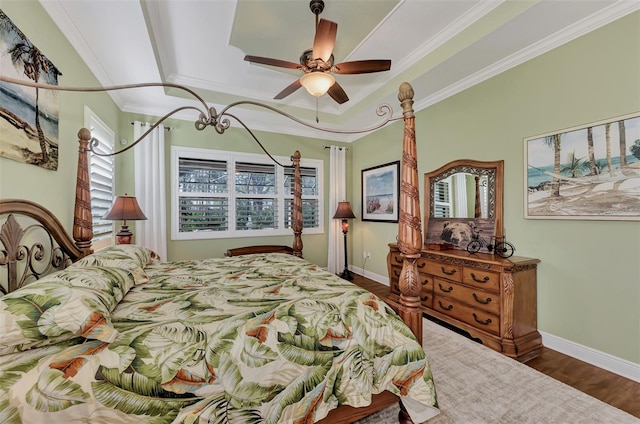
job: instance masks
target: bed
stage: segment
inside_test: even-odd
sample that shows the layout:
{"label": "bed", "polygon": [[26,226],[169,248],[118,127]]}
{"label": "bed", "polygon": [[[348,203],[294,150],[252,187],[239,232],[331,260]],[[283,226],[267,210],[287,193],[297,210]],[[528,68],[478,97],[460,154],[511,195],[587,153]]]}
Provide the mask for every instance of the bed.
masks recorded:
{"label": "bed", "polygon": [[302,225],[299,193],[294,189],[293,245],[290,249],[277,246],[230,251],[227,257],[165,263],[146,247],[119,244],[93,253],[87,158],[88,130],[81,130],[73,234],[68,236],[60,223],[48,210],[32,202],[16,199],[0,199],[0,280],[4,294],[0,300],[0,422],[198,423],[349,423],[400,401],[399,422],[422,422],[438,413],[433,378],[421,344],[422,328],[416,263],[422,242],[421,235],[411,86],[405,83],[399,89],[405,124],[404,130],[398,243],[404,259],[399,304],[390,306],[370,293],[302,259]]}

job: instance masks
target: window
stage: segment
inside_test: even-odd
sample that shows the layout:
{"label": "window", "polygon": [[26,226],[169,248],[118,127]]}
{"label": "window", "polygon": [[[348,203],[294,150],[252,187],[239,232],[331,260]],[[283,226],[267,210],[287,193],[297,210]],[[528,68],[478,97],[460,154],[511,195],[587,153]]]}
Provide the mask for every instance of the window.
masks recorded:
{"label": "window", "polygon": [[479,179],[479,192],[481,211],[481,215],[484,219],[489,217],[488,208],[488,175],[482,175]]}
{"label": "window", "polygon": [[[290,166],[282,168],[263,155],[173,146],[172,151],[172,239],[200,239],[259,236],[290,235],[294,169]],[[323,161],[302,158],[301,165],[304,234],[323,233],[321,187]],[[275,157],[280,163],[291,164],[289,157]]]}
{"label": "window", "polygon": [[451,201],[451,183],[450,178],[439,181],[434,185],[434,217],[438,218],[442,218],[451,217],[452,202]]}
{"label": "window", "polygon": [[[113,222],[102,218],[110,208],[113,202],[114,172],[114,156],[101,156],[91,152],[89,159],[90,188],[93,230],[94,235],[92,241],[93,248],[97,250],[113,243]],[[90,129],[92,138],[98,140],[98,144],[93,149],[100,154],[113,153],[115,133],[89,109],[85,107],[85,126]]]}

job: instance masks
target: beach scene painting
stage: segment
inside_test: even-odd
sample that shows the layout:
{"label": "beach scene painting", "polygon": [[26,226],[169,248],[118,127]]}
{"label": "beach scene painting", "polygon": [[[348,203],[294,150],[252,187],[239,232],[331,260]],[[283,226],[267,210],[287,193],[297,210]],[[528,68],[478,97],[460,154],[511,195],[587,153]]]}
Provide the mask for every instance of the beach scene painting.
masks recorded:
{"label": "beach scene painting", "polygon": [[525,218],[536,219],[629,220],[640,220],[640,112],[525,139]]}
{"label": "beach scene painting", "polygon": [[373,221],[398,222],[399,182],[399,177],[400,161],[396,161],[390,163],[362,170],[362,221]]}
{"label": "beach scene painting", "polygon": [[[0,156],[22,162],[39,166],[51,170],[58,170],[58,127],[59,107],[58,92],[15,84],[0,81]],[[42,54],[13,23],[4,12],[0,9],[0,68],[3,76],[35,83],[57,85],[60,73],[53,63]]]}

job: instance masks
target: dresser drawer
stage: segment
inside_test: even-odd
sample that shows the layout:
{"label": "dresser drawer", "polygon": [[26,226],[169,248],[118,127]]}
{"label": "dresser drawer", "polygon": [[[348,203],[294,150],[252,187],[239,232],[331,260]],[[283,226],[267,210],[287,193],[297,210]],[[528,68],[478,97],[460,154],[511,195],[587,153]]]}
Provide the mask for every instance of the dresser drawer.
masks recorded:
{"label": "dresser drawer", "polygon": [[434,278],[431,276],[426,275],[422,274],[418,274],[421,282],[421,291],[426,291],[433,292],[434,284],[433,286]]}
{"label": "dresser drawer", "polygon": [[449,264],[428,260],[427,259],[425,269],[420,271],[438,277],[442,277],[450,280],[459,282],[462,281],[462,266],[458,265]]}
{"label": "dresser drawer", "polygon": [[390,278],[395,280],[399,280],[400,275],[402,270],[402,268],[397,266],[392,266],[391,269],[391,273]]}
{"label": "dresser drawer", "polygon": [[433,298],[434,296],[432,291],[423,290],[420,294],[420,301],[421,305],[428,308],[432,308],[433,302]]}
{"label": "dresser drawer", "polygon": [[434,293],[458,301],[465,303],[470,306],[481,309],[492,314],[499,315],[500,309],[499,294],[488,292],[465,286],[437,278],[434,278]]}
{"label": "dresser drawer", "polygon": [[464,267],[462,273],[463,275],[462,282],[482,289],[496,292],[500,292],[500,274],[495,272],[482,270],[480,269],[468,267]]}
{"label": "dresser drawer", "polygon": [[391,293],[399,295],[400,293],[399,285],[399,281],[396,277],[395,279],[391,279],[390,284],[390,291]]}
{"label": "dresser drawer", "polygon": [[421,283],[421,290],[420,295],[421,305],[426,307],[431,308],[433,303],[433,284],[434,278],[431,276],[427,276],[423,274],[419,274],[420,279]]}
{"label": "dresser drawer", "polygon": [[473,326],[474,327],[495,335],[499,335],[499,317],[474,307],[441,296],[436,294],[433,300],[433,309],[444,314]]}
{"label": "dresser drawer", "polygon": [[[390,284],[391,293],[400,294],[399,279],[402,269],[401,267],[393,266],[391,267]],[[422,274],[418,274],[420,280],[421,286],[421,291],[424,292],[426,291],[433,292],[433,277]]]}
{"label": "dresser drawer", "polygon": [[[392,266],[396,266],[402,268],[404,262],[401,253],[392,251],[390,254],[390,261]],[[425,272],[425,269],[427,260],[421,257],[416,259],[416,266],[419,272]]]}
{"label": "dresser drawer", "polygon": [[390,254],[390,261],[392,266],[397,266],[402,267],[403,261],[401,254],[399,251],[391,251]]}

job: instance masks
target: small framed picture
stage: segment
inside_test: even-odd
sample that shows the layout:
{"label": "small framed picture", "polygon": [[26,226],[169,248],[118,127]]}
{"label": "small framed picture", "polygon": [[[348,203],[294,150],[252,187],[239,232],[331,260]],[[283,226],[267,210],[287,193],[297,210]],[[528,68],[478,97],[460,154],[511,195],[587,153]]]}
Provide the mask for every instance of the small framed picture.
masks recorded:
{"label": "small framed picture", "polygon": [[393,162],[362,170],[361,182],[362,202],[362,221],[394,222],[398,223],[399,211],[399,202],[400,180],[399,176],[400,168],[400,161]]}

